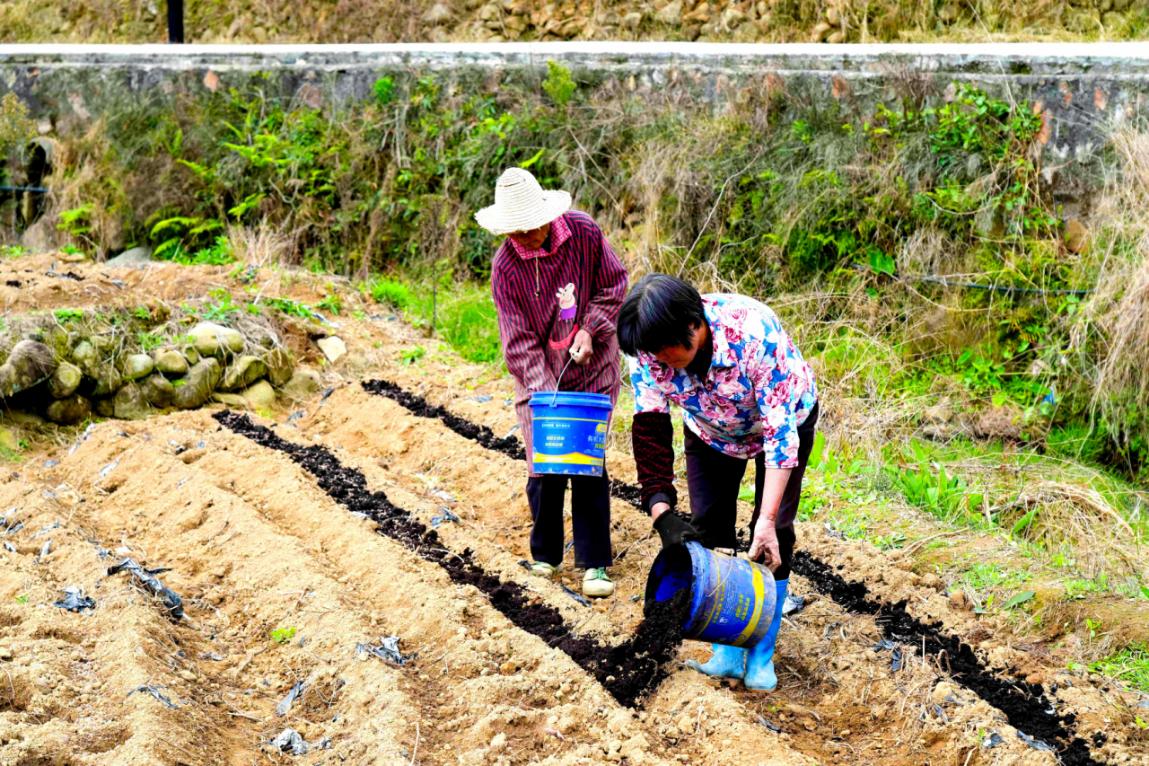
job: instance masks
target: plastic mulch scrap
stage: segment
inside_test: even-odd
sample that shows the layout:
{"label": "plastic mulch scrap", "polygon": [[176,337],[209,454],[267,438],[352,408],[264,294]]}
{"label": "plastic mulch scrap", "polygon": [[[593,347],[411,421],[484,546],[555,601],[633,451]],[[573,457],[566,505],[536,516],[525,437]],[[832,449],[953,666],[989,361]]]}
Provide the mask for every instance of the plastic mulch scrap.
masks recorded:
{"label": "plastic mulch scrap", "polygon": [[1041,751],[1055,752],[1057,748],[1045,742],[1032,737],[1019,730],[1018,729],[1017,735],[1020,740],[1033,749]]}
{"label": "plastic mulch scrap", "polygon": [[399,648],[399,636],[390,636],[381,638],[378,645],[362,643],[356,644],[356,652],[360,659],[365,659],[370,656],[374,656],[389,663],[402,666],[415,657],[416,653],[403,655]]}
{"label": "plastic mulch scrap", "polygon": [[876,651],[880,651],[891,650],[891,670],[895,672],[899,671],[903,665],[903,653],[900,647],[894,642],[887,639],[883,639],[872,647]]}
{"label": "plastic mulch scrap", "polygon": [[295,730],[291,728],[286,728],[278,735],[270,740],[269,744],[281,753],[296,755],[304,755],[315,749],[319,750],[328,749],[331,743],[329,738],[325,737],[315,743],[309,743]]}
{"label": "plastic mulch scrap", "polygon": [[174,709],[179,707],[174,703],[165,695],[160,691],[163,687],[152,685],[140,685],[129,692],[128,696],[140,692],[148,694],[169,708]]}
{"label": "plastic mulch scrap", "polygon": [[278,704],[276,708],[276,712],[277,716],[282,717],[288,713],[294,702],[302,693],[305,686],[305,681],[297,681],[291,688],[288,693]]}
{"label": "plastic mulch scrap", "polygon": [[442,523],[447,522],[457,523],[460,521],[459,517],[452,512],[448,508],[443,507],[440,514],[432,517],[430,521],[432,528],[438,528]]}
{"label": "plastic mulch scrap", "polygon": [[806,607],[806,600],[803,596],[787,594],[783,606],[782,614],[786,616],[800,612]]}
{"label": "plastic mulch scrap", "polygon": [[38,558],[42,559],[51,553],[52,543],[51,539],[47,539],[43,544],[39,553]]}
{"label": "plastic mulch scrap", "polygon": [[1004,741],[1002,737],[995,731],[984,738],[981,743],[981,746],[986,749],[991,749],[1001,745]]}
{"label": "plastic mulch scrap", "polygon": [[82,588],[75,586],[69,586],[64,589],[65,596],[60,600],[54,602],[54,606],[74,612],[81,613],[86,610],[94,609],[96,605],[95,600],[90,597],[84,596]]}
{"label": "plastic mulch scrap", "polygon": [[583,606],[591,606],[589,600],[582,595],[570,588],[564,584],[560,585],[564,592]]}
{"label": "plastic mulch scrap", "polygon": [[781,733],[782,731],[781,727],[758,714],[757,718],[757,722],[774,733]]}
{"label": "plastic mulch scrap", "polygon": [[131,558],[125,558],[121,563],[109,568],[106,573],[110,576],[123,571],[128,571],[134,576],[138,583],[148,591],[162,600],[170,616],[176,620],[185,617],[180,596],[173,591],[163,585],[155,575],[168,570],[164,568],[149,570],[145,569]]}

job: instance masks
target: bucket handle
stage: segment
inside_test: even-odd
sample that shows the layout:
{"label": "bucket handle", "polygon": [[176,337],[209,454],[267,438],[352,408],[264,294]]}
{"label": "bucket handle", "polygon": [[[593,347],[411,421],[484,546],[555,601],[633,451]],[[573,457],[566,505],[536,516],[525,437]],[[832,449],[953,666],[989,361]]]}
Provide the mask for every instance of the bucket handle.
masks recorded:
{"label": "bucket handle", "polygon": [[560,385],[563,377],[569,366],[574,359],[572,354],[562,369],[556,383],[555,390],[550,406],[554,407],[556,403]]}

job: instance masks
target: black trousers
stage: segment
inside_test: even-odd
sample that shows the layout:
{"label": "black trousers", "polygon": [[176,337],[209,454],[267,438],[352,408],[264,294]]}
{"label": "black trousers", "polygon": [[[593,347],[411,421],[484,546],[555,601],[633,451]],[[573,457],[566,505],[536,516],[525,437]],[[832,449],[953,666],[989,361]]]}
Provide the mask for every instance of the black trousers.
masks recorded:
{"label": "black trousers", "polygon": [[[693,522],[702,534],[702,544],[708,548],[737,548],[736,524],[737,503],[740,486],[749,460],[729,456],[706,444],[701,438],[684,428],[687,477]],[[798,465],[792,469],[779,506],[777,534],[782,563],[774,573],[775,580],[787,579],[790,575],[795,539],[793,524],[799,505],[803,476],[813,444],[818,414],[817,404],[799,429]],[[760,512],[765,478],[764,454],[754,458],[756,468],[754,509],[749,528],[751,537]]]}
{"label": "black trousers", "polygon": [[533,520],[530,543],[533,559],[558,566],[562,561],[564,550],[564,532],[563,513],[567,483],[571,484],[572,504],[572,525],[576,568],[594,568],[611,566],[612,554],[610,535],[610,502],[609,481],[605,469],[602,477],[546,475],[528,478],[526,490]]}

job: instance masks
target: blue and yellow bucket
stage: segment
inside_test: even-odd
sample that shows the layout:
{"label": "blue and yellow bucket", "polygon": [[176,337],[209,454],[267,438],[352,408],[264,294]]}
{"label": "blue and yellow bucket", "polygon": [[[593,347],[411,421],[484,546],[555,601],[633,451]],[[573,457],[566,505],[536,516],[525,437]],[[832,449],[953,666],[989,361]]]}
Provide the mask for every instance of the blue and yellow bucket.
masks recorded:
{"label": "blue and yellow bucket", "polygon": [[766,567],[747,560],[714,552],[693,541],[684,544],[668,546],[655,558],[647,580],[645,597],[647,609],[653,604],[669,601],[685,589],[689,589],[689,611],[684,613],[683,636],[687,638],[734,646],[749,647],[757,643],[768,630],[775,610],[776,590],[773,575]]}
{"label": "blue and yellow bucket", "polygon": [[607,432],[612,408],[610,397],[604,394],[577,392],[539,392],[532,395],[529,404],[531,411],[533,469],[536,473],[578,476],[602,476]]}

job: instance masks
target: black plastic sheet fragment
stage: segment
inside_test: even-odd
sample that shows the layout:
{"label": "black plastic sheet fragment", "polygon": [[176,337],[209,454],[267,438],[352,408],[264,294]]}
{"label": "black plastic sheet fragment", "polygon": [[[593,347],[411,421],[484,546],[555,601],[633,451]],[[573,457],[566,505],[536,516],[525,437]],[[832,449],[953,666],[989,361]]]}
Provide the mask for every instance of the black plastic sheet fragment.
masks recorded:
{"label": "black plastic sheet fragment", "polygon": [[160,691],[163,687],[152,685],[141,685],[129,691],[128,696],[137,693],[145,693],[151,696],[169,708],[176,709],[179,707],[174,703],[164,694]]}
{"label": "black plastic sheet fragment", "polygon": [[883,639],[873,646],[874,651],[891,651],[891,671],[896,672],[900,671],[904,663],[904,656],[901,647],[896,643],[888,639]]}
{"label": "black plastic sheet fragment", "polygon": [[806,600],[804,596],[788,594],[784,601],[782,613],[785,617],[802,611],[806,605]]}
{"label": "black plastic sheet fragment", "polygon": [[394,665],[403,666],[416,656],[416,653],[404,654],[399,650],[399,636],[381,637],[379,644],[356,643],[356,652],[361,660],[373,656]]}
{"label": "black plastic sheet fragment", "polygon": [[561,587],[563,591],[573,599],[582,605],[588,607],[591,605],[589,600],[581,594],[572,589],[564,584],[562,584]]}
{"label": "black plastic sheet fragment", "polygon": [[461,520],[459,517],[447,508],[443,507],[439,515],[433,516],[430,521],[432,528],[437,528],[445,522],[457,523]]}
{"label": "black plastic sheet fragment", "polygon": [[1018,730],[1017,735],[1019,739],[1031,748],[1039,751],[1056,752],[1056,748],[1052,745],[1037,739],[1027,734],[1022,731]]}
{"label": "black plastic sheet fragment", "polygon": [[329,738],[325,737],[314,743],[308,743],[299,732],[291,728],[286,728],[268,743],[277,751],[284,754],[298,755],[305,755],[314,750],[322,750],[330,748],[331,743]]}
{"label": "black plastic sheet fragment", "polygon": [[96,604],[94,599],[83,594],[82,588],[75,586],[69,586],[64,589],[64,597],[58,601],[54,602],[54,606],[77,613],[81,613],[95,608]]}
{"label": "black plastic sheet fragment", "polygon": [[276,714],[280,717],[286,716],[294,702],[302,693],[306,684],[302,680],[295,683],[284,698],[278,704],[276,708]]}
{"label": "black plastic sheet fragment", "polygon": [[163,585],[156,575],[169,570],[165,568],[160,568],[148,570],[132,559],[126,557],[121,563],[111,567],[106,571],[109,576],[125,571],[131,573],[139,585],[163,602],[170,616],[175,619],[180,619],[184,617],[181,597],[173,591]]}

